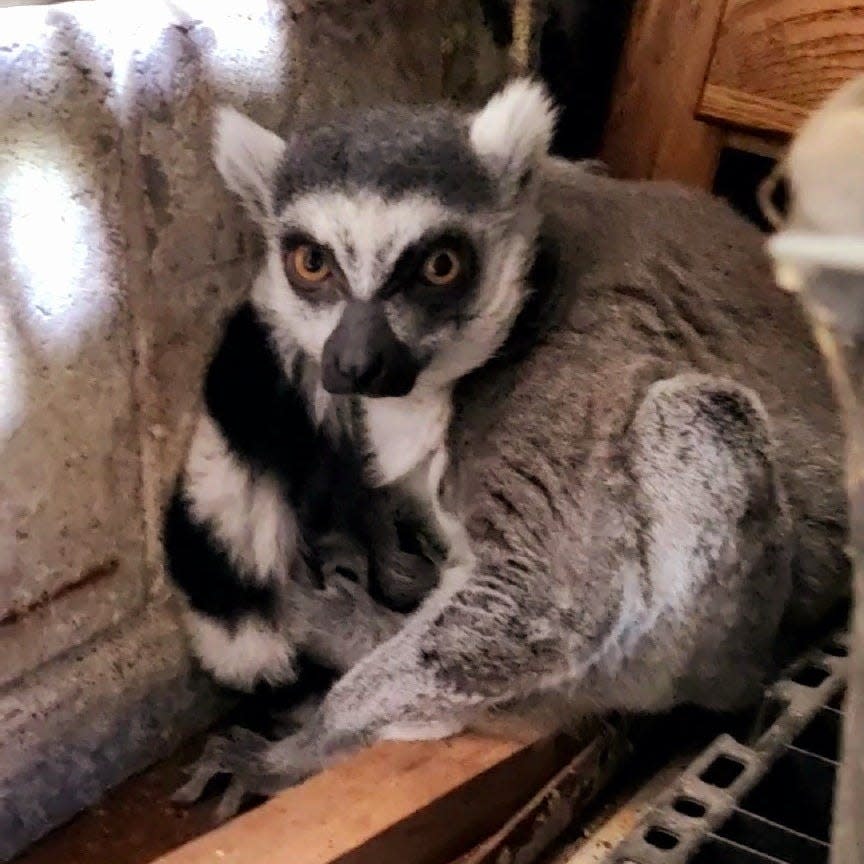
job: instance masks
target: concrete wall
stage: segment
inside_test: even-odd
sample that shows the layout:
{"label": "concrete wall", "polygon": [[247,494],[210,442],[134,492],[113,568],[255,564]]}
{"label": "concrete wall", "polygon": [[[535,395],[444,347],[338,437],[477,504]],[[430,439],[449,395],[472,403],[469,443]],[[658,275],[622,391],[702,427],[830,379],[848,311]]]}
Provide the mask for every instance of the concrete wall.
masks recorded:
{"label": "concrete wall", "polygon": [[506,61],[481,23],[479,5],[446,0],[265,0],[126,3],[100,1],[0,10],[0,860],[98,797],[105,788],[168,751],[183,735],[210,722],[221,701],[189,662],[160,562],[160,510],[187,443],[204,366],[224,314],[244,296],[255,263],[255,236],[219,183],[210,160],[210,115],[215,101],[229,101],[268,126],[285,131],[296,117],[388,97],[423,101],[453,94],[470,102],[484,97],[504,75]]}

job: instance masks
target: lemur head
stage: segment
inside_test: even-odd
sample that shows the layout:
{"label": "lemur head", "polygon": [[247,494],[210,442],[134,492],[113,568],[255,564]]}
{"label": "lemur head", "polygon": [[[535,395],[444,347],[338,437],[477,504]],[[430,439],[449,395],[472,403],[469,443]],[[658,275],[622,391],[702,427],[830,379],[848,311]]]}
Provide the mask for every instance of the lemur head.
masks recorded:
{"label": "lemur head", "polygon": [[502,345],[526,296],[525,277],[531,263],[538,226],[535,169],[547,152],[554,125],[554,109],[541,85],[517,79],[470,116],[449,108],[392,107],[373,109],[282,139],[229,108],[220,109],[216,124],[215,161],[228,186],[239,195],[264,232],[269,251],[252,297],[282,345],[297,346],[319,363],[325,391],[383,397],[407,395],[416,385],[445,386],[485,362]]}

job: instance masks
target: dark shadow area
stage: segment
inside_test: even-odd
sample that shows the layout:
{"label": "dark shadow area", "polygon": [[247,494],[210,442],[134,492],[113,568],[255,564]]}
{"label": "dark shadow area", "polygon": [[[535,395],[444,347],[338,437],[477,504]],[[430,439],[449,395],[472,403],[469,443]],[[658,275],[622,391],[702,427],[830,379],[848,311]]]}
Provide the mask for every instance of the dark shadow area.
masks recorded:
{"label": "dark shadow area", "polygon": [[[758,200],[758,191],[761,184],[773,170],[776,160],[767,156],[727,147],[721,154],[713,190],[715,194],[724,199],[737,211],[764,231],[771,231],[772,227],[763,215]],[[785,184],[780,182],[771,201],[779,213],[785,212],[786,198]]]}
{"label": "dark shadow area", "polygon": [[552,150],[554,154],[573,159],[595,157],[601,144],[617,68],[633,5],[630,0],[558,0],[551,3],[548,15],[540,35],[539,54],[539,71],[561,109]]}

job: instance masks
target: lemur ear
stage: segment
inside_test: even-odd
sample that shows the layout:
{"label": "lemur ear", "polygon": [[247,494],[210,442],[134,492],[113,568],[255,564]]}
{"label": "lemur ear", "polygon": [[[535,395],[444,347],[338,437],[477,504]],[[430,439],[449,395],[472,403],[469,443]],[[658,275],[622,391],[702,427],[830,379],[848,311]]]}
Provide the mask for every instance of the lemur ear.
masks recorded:
{"label": "lemur ear", "polygon": [[253,218],[261,223],[273,215],[273,182],[278,165],[285,148],[285,142],[276,135],[230,107],[222,106],[216,110],[214,125],[214,161],[228,188],[238,195]]}
{"label": "lemur ear", "polygon": [[485,106],[472,118],[470,126],[470,140],[475,150],[499,182],[503,196],[515,196],[528,181],[535,166],[548,152],[554,131],[556,111],[544,85],[522,77],[511,82],[489,100]]}

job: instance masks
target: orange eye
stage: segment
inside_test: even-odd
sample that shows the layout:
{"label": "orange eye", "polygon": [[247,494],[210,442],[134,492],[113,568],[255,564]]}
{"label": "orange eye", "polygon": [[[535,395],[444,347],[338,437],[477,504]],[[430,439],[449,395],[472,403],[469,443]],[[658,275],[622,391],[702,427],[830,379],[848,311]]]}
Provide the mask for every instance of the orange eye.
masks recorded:
{"label": "orange eye", "polygon": [[453,283],[461,275],[462,267],[460,260],[456,252],[448,248],[442,248],[433,252],[425,260],[422,270],[423,278],[430,284],[436,286],[445,286]]}
{"label": "orange eye", "polygon": [[289,266],[289,278],[293,275],[301,282],[310,285],[315,285],[321,283],[331,275],[332,269],[328,262],[327,252],[320,246],[310,243],[305,243],[298,246],[287,254],[287,262]]}

